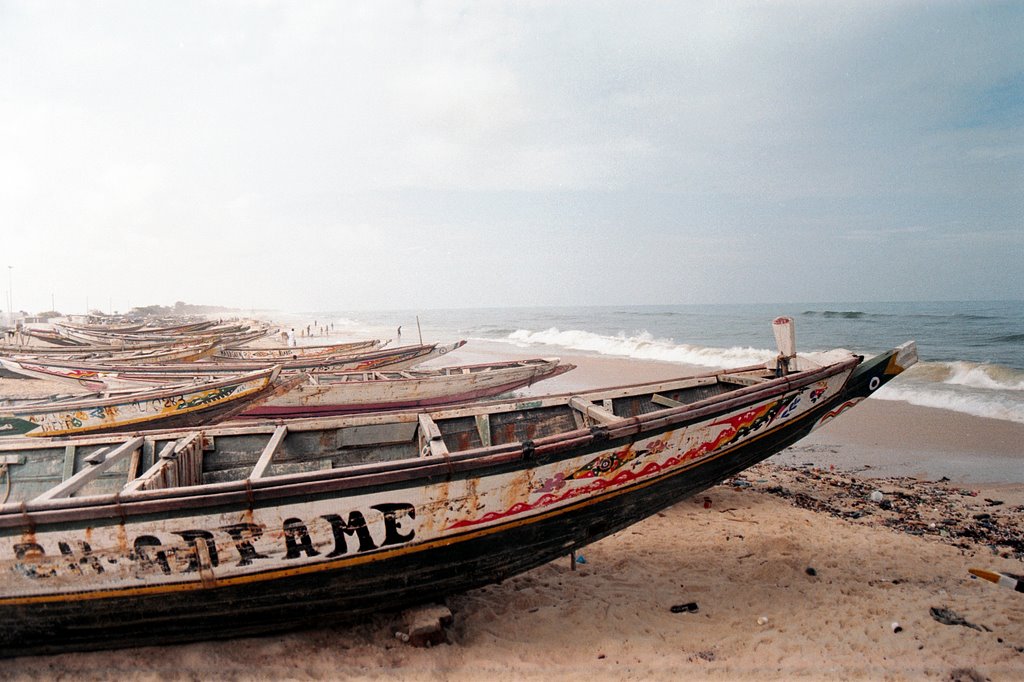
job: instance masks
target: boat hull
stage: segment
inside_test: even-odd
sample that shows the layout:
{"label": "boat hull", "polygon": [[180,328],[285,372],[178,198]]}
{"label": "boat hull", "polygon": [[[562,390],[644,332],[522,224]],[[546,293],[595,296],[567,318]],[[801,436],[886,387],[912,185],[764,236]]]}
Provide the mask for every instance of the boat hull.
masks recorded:
{"label": "boat hull", "polygon": [[376,378],[372,376],[350,381],[323,381],[317,384],[301,384],[286,392],[268,399],[246,410],[239,417],[250,419],[270,419],[342,415],[363,412],[432,407],[493,397],[561,374],[574,369],[574,365],[560,365],[556,359],[539,364],[508,363],[506,367],[496,366],[490,370],[445,374],[441,369],[435,374],[411,375],[407,377],[391,374],[395,378]]}
{"label": "boat hull", "polygon": [[243,410],[247,404],[269,393],[277,378],[279,370],[272,368],[230,379],[132,392],[120,397],[102,399],[40,402],[22,407],[0,408],[0,438],[21,436],[38,437],[73,436],[159,428],[187,428],[210,423]]}
{"label": "boat hull", "polygon": [[732,457],[719,457],[691,469],[680,470],[650,484],[580,503],[575,509],[493,527],[482,533],[468,531],[410,552],[397,551],[376,560],[340,562],[334,568],[296,575],[286,580],[271,579],[186,591],[113,597],[83,610],[81,603],[64,601],[18,605],[0,610],[6,623],[17,623],[16,631],[0,634],[0,654],[46,653],[130,644],[137,646],[233,637],[352,621],[370,614],[428,602],[505,579],[545,563],[631,525],[774,454],[808,433],[814,424],[812,415],[797,429],[774,435]]}
{"label": "boat hull", "polygon": [[231,347],[222,349],[213,355],[219,360],[231,361],[242,360],[262,360],[277,361],[296,358],[321,357],[363,351],[370,351],[382,347],[379,340],[364,341],[338,344],[309,346],[293,346],[252,348],[242,347]]}

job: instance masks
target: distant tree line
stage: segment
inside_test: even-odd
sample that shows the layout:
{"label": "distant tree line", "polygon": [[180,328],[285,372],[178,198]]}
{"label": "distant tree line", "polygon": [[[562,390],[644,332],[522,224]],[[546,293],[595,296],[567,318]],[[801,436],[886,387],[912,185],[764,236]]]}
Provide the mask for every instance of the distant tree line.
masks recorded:
{"label": "distant tree line", "polygon": [[221,306],[190,304],[181,301],[177,301],[173,306],[149,305],[151,306],[139,306],[133,307],[129,314],[141,316],[181,316],[233,312],[237,309]]}
{"label": "distant tree line", "polygon": [[[155,305],[135,307],[127,314],[133,316],[182,316],[227,313],[237,313],[238,309],[220,306],[189,304],[179,301],[172,306]],[[45,320],[65,316],[61,312],[54,310],[43,311],[32,315],[22,309],[13,315],[18,318],[24,318],[31,317]],[[97,317],[107,317],[109,313],[94,308],[86,314]],[[0,310],[0,318],[5,318],[5,312]]]}

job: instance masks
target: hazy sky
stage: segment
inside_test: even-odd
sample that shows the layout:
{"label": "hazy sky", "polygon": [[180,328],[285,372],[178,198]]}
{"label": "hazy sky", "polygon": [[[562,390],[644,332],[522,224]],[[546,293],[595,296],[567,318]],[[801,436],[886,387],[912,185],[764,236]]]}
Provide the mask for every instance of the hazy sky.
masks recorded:
{"label": "hazy sky", "polygon": [[3,307],[10,286],[15,309],[77,311],[184,302],[291,310],[381,309],[479,306],[1024,298],[1024,3],[944,2],[420,2],[0,2],[0,213]]}

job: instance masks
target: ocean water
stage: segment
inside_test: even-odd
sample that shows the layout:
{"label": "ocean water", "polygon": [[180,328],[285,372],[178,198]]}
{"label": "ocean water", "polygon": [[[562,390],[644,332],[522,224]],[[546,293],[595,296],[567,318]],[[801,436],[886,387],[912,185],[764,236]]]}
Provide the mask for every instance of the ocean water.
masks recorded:
{"label": "ocean water", "polygon": [[400,324],[404,342],[417,340],[417,316],[425,341],[489,340],[535,350],[538,355],[555,355],[566,351],[672,362],[713,368],[770,361],[776,354],[770,322],[779,315],[790,315],[796,322],[798,351],[805,352],[844,348],[870,356],[912,339],[917,342],[921,362],[877,393],[877,397],[963,412],[972,415],[1024,423],[1024,301],[994,302],[936,302],[746,305],[612,306],[462,309],[366,312],[340,311],[305,313],[301,316],[335,323],[337,329],[352,329],[392,339]]}

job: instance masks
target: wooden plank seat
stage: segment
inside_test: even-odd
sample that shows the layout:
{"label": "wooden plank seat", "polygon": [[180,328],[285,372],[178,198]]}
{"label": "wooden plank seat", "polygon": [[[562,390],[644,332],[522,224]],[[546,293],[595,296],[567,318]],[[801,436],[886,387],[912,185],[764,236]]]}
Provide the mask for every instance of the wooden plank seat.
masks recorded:
{"label": "wooden plank seat", "polygon": [[419,442],[421,455],[442,456],[447,456],[450,452],[445,444],[439,428],[432,418],[427,413],[422,413],[418,415],[419,427]]}
{"label": "wooden plank seat", "polygon": [[571,407],[583,415],[585,420],[591,423],[606,424],[615,423],[621,421],[621,418],[614,415],[610,410],[605,407],[599,406],[578,396],[573,396],[569,401]]}

